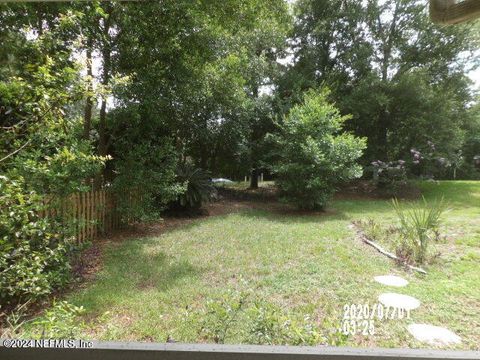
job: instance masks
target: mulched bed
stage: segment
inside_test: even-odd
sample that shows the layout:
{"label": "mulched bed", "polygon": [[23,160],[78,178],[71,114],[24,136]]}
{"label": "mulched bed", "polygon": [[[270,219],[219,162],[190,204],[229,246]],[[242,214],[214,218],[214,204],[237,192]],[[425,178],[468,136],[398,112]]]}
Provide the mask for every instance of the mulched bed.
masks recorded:
{"label": "mulched bed", "polygon": [[98,240],[92,243],[92,245],[87,248],[78,255],[73,262],[72,269],[72,274],[74,278],[77,282],[82,282],[93,278],[98,271],[101,265],[102,259],[102,255],[101,246]]}

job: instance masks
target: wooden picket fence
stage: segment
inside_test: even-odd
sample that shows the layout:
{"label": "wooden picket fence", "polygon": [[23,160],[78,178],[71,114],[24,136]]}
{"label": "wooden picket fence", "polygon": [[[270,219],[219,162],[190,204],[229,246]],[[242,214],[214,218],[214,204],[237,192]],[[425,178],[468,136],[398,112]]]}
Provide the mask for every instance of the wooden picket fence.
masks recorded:
{"label": "wooden picket fence", "polygon": [[64,198],[45,197],[44,202],[45,208],[40,215],[45,217],[52,216],[58,217],[65,226],[70,226],[73,231],[78,243],[82,243],[86,241],[91,241],[99,237],[119,228],[123,225],[120,215],[116,207],[116,198],[112,192],[105,190],[76,193]]}

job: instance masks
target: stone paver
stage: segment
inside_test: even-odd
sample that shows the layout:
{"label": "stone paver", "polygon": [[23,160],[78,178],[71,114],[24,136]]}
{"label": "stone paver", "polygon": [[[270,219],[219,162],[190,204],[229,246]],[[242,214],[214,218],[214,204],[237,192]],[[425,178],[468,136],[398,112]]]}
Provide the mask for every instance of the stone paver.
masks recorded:
{"label": "stone paver", "polygon": [[408,326],[408,331],[419,341],[427,343],[431,345],[452,345],[461,343],[461,338],[457,335],[451,331],[445,328],[426,324],[412,324]]}
{"label": "stone paver", "polygon": [[[444,346],[453,345],[461,343],[461,338],[453,332],[445,328],[426,324],[410,324],[407,329],[412,336],[418,341],[426,343],[435,346]],[[387,307],[399,308],[408,311],[418,308],[421,304],[419,300],[411,296],[395,293],[384,293],[379,296],[378,301],[383,305]],[[383,285],[395,287],[403,287],[407,286],[409,282],[405,279],[399,276],[391,275],[384,275],[382,276],[375,276],[374,280]]]}
{"label": "stone paver", "polygon": [[396,287],[403,287],[407,285],[408,285],[408,281],[398,276],[390,275],[387,275],[383,276],[377,276],[373,279],[378,282],[384,285]]}
{"label": "stone paver", "polygon": [[393,293],[384,293],[379,296],[379,302],[387,307],[400,308],[406,310],[412,310],[418,308],[420,305],[420,301],[410,296],[401,294]]}

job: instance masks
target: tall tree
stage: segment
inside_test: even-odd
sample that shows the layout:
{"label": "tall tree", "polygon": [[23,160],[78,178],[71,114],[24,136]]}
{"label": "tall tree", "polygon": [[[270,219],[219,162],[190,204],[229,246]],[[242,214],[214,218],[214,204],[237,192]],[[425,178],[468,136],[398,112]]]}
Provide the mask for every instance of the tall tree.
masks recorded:
{"label": "tall tree", "polygon": [[[221,3],[183,2],[168,1],[156,4],[133,4],[128,7],[128,16],[123,17],[118,36],[120,43],[118,56],[120,73],[131,76],[131,85],[118,96],[123,107],[137,102],[143,117],[158,124],[158,132],[171,138],[178,152],[179,162],[190,158],[199,166],[220,171],[218,162],[223,153],[243,158],[256,172],[258,152],[254,147],[264,134],[257,135],[254,127],[259,117],[255,103],[264,104],[260,99],[260,89],[271,82],[277,69],[276,59],[284,48],[286,31],[289,19],[286,5],[282,0],[268,1],[247,1],[229,0]],[[253,157],[240,155],[247,149]]]}
{"label": "tall tree", "polygon": [[[327,1],[300,0],[297,6],[297,21],[293,40],[296,60],[288,75],[280,86],[280,95],[288,100],[290,96],[287,89],[316,87],[326,84],[333,89],[332,95],[342,112],[354,114],[348,126],[359,135],[368,137],[369,141],[364,161],[368,162],[375,159],[387,160],[404,156],[412,144],[410,140],[415,138],[419,141],[435,140],[446,151],[459,137],[454,135],[449,139],[438,135],[436,139],[429,138],[438,134],[425,132],[431,125],[449,129],[454,133],[460,133],[460,123],[458,118],[464,114],[469,100],[468,82],[465,76],[465,65],[473,59],[467,54],[478,44],[471,24],[453,27],[444,27],[433,24],[428,17],[428,10],[423,2],[398,0],[356,2],[347,0]],[[416,99],[408,94],[421,94]]]}

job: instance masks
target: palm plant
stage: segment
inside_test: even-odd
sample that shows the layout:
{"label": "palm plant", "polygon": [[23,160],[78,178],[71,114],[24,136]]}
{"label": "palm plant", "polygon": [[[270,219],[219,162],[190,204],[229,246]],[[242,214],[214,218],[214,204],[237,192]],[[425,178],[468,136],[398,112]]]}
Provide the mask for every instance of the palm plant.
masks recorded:
{"label": "palm plant", "polygon": [[408,210],[402,208],[397,199],[392,199],[393,207],[398,217],[400,225],[399,229],[401,238],[397,248],[397,253],[402,252],[413,257],[417,263],[421,264],[425,262],[427,255],[429,242],[433,241],[438,241],[439,237],[439,229],[442,215],[446,209],[446,206],[443,197],[438,202],[437,200],[430,204],[423,197],[423,204],[417,205]]}
{"label": "palm plant", "polygon": [[216,190],[210,178],[210,173],[207,171],[200,168],[197,168],[192,165],[187,163],[179,166],[177,170],[177,181],[186,186],[185,192],[178,197],[178,204],[183,208],[197,209],[201,207],[203,203],[211,201],[214,197],[216,193]]}

